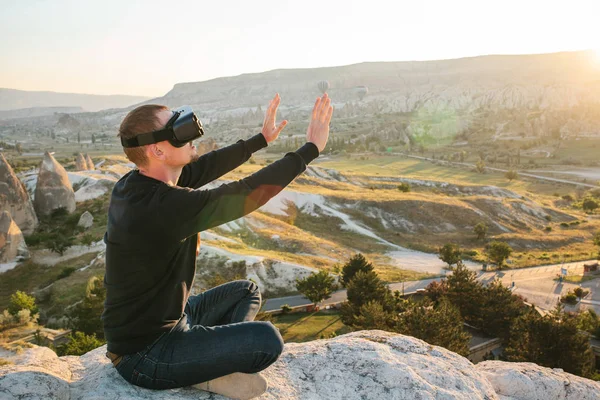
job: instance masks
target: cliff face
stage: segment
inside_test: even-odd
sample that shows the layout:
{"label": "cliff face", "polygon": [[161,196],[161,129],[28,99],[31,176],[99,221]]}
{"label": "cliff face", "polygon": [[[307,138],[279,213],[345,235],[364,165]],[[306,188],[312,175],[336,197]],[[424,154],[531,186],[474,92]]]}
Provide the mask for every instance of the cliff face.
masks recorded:
{"label": "cliff face", "polygon": [[[259,399],[470,399],[504,400],[563,399],[574,400],[600,399],[600,384],[573,375],[527,363],[486,362],[474,365],[464,358],[443,348],[432,346],[416,338],[380,331],[360,331],[330,339],[298,344],[287,344],[281,358],[263,373],[269,382],[269,390]],[[183,388],[166,391],[153,391],[132,386],[120,377],[104,355],[105,347],[98,348],[80,357],[58,357],[48,348],[36,347],[11,358],[14,364],[0,367],[0,398],[71,399],[200,399],[221,398],[193,388]]]}

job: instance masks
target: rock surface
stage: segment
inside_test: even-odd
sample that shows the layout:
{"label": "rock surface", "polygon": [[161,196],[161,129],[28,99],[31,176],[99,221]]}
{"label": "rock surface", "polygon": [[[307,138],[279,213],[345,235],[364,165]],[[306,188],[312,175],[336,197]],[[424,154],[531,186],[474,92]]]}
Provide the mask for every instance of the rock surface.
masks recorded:
{"label": "rock surface", "polygon": [[88,166],[87,161],[82,153],[78,153],[76,160],[76,170],[79,171],[83,171],[88,170]]}
{"label": "rock surface", "polygon": [[64,207],[70,214],[76,209],[75,195],[66,171],[54,158],[49,152],[46,152],[43,160],[40,165],[34,199],[34,206],[38,215],[47,215],[51,214],[53,210]]}
{"label": "rock surface", "polygon": [[35,213],[34,208],[24,184],[18,179],[12,168],[0,152],[0,211],[9,211],[12,217],[23,233],[28,234],[32,233],[39,222]]}
{"label": "rock surface", "polygon": [[15,261],[18,259],[28,258],[29,254],[22,232],[12,218],[10,213],[7,211],[0,212],[0,263],[6,263]]}
{"label": "rock surface", "polygon": [[94,219],[92,215],[89,211],[85,211],[81,216],[79,220],[77,225],[82,228],[86,229],[90,228],[93,224]]}
{"label": "rock surface", "polygon": [[[269,383],[269,390],[259,398],[264,400],[287,399],[482,399],[493,400],[566,399],[571,400],[600,399],[600,384],[562,372],[526,363],[487,362],[475,365],[459,355],[411,337],[380,331],[360,331],[330,339],[297,344],[286,344],[285,351],[276,363],[263,372]],[[9,359],[14,363],[0,367],[0,398],[56,399],[225,399],[193,388],[183,388],[164,391],[154,391],[132,386],[122,379],[104,355],[104,346],[79,357],[58,357],[49,349],[36,347]]]}

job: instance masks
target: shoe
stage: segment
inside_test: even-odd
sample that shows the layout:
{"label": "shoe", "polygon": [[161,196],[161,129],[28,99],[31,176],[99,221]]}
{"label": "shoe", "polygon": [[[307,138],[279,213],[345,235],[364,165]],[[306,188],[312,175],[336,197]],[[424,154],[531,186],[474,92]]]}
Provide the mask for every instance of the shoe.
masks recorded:
{"label": "shoe", "polygon": [[192,386],[199,389],[229,397],[238,400],[248,400],[257,397],[266,392],[268,385],[267,381],[263,376],[258,373],[243,373],[238,372],[227,375],[205,382],[193,385]]}

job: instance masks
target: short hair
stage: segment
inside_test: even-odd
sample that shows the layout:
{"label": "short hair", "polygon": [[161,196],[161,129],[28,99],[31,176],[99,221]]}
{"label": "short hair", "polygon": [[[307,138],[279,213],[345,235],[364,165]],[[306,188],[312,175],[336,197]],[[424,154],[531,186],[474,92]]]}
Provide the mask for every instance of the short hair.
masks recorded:
{"label": "short hair", "polygon": [[[162,128],[157,113],[164,110],[169,110],[169,108],[163,105],[151,104],[147,104],[137,107],[128,113],[123,120],[120,126],[118,135],[120,138],[129,139],[141,134],[157,130]],[[128,159],[139,167],[144,166],[148,163],[148,158],[145,151],[146,146],[138,146],[140,147],[124,148],[124,151]]]}

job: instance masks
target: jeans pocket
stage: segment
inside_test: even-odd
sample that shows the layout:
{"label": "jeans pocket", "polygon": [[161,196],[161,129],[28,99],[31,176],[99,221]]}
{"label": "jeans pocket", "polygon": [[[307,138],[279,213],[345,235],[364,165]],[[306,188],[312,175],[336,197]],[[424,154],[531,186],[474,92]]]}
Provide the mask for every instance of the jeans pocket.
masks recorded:
{"label": "jeans pocket", "polygon": [[161,390],[162,389],[169,389],[173,388],[178,387],[174,381],[170,380],[153,378],[138,371],[134,369],[132,374],[131,383],[137,386],[149,389]]}

